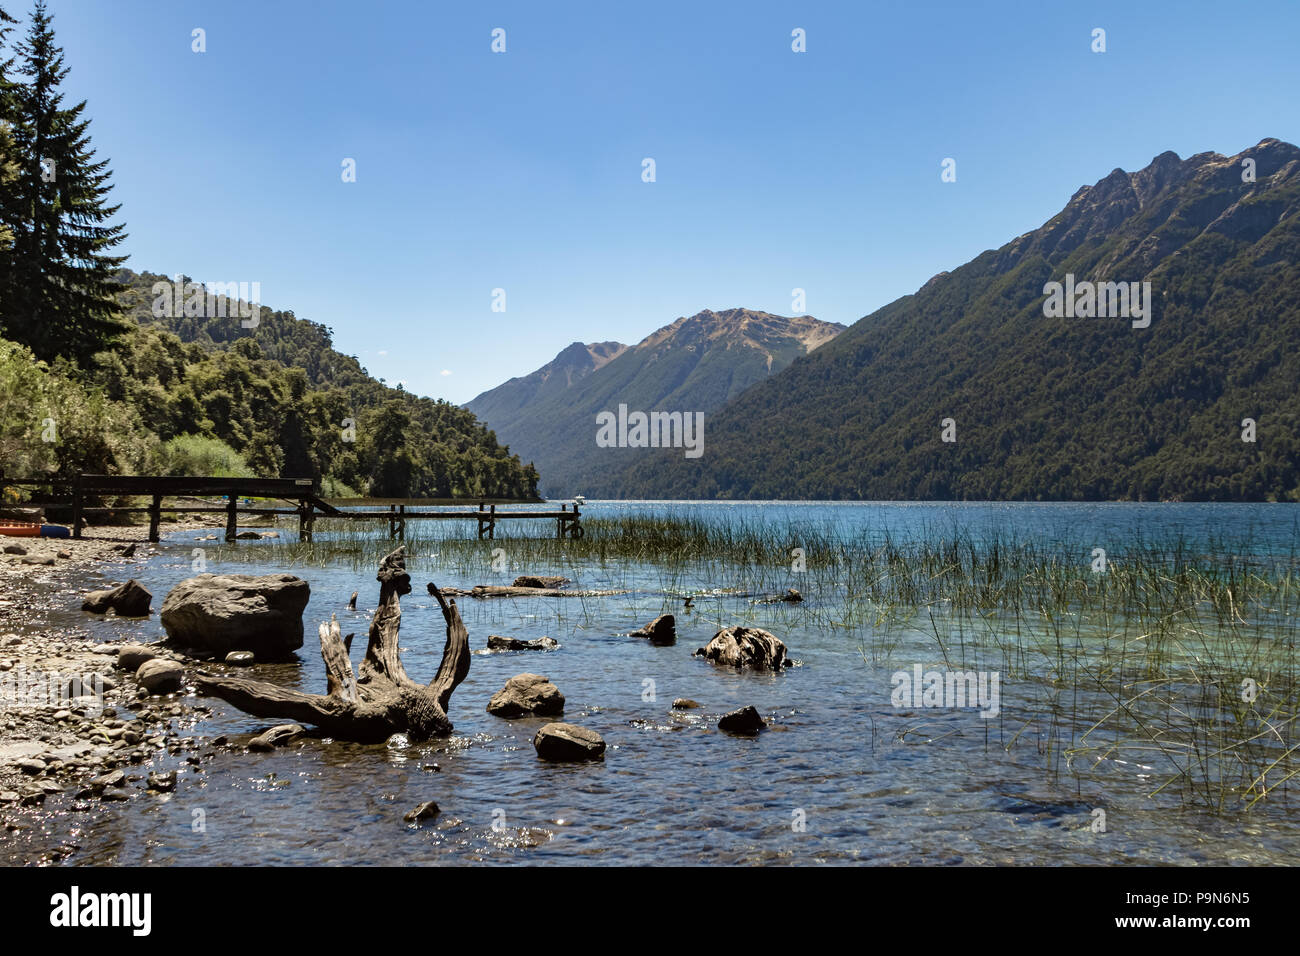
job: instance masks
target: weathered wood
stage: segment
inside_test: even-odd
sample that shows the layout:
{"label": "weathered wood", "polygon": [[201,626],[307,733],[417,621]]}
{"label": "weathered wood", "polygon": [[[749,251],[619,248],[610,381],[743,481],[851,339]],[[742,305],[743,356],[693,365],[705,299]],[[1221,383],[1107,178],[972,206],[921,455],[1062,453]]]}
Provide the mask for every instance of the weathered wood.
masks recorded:
{"label": "weathered wood", "polygon": [[320,627],[321,652],[326,666],[328,691],[325,695],[306,694],[261,681],[201,674],[196,682],[202,691],[218,697],[255,716],[288,719],[311,724],[338,738],[366,741],[381,740],[395,733],[405,733],[416,739],[450,735],[453,726],[446,713],[452,693],[468,673],[471,659],[468,635],[454,600],[448,600],[430,584],[446,622],[447,638],[439,671],[428,685],[419,685],[406,674],[400,658],[399,637],[401,616],[400,597],[410,592],[410,580],[404,565],[404,549],[400,547],[382,560],[379,571],[380,600],[370,626],[368,647],[354,678],[349,656],[351,636],[341,640],[336,619]]}

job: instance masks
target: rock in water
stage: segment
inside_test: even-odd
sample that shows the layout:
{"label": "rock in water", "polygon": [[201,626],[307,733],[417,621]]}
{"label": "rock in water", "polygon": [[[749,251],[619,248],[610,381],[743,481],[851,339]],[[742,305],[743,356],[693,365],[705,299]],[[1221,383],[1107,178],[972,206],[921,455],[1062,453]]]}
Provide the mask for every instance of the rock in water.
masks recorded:
{"label": "rock in water", "polygon": [[523,575],[516,578],[512,586],[517,587],[550,589],[559,588],[569,582],[567,578],[560,576]]}
{"label": "rock in water", "polygon": [[252,652],[244,651],[232,651],[225,656],[224,661],[226,664],[234,666],[252,666],[255,662],[255,656]]}
{"label": "rock in water", "polygon": [[547,636],[531,640],[526,640],[489,634],[486,647],[490,650],[517,651],[530,650],[553,650],[559,646],[557,641]]}
{"label": "rock in water", "polygon": [[149,615],[152,594],[133,578],[127,582],[113,589],[94,591],[87,594],[83,602],[82,610],[101,615],[111,609],[121,616],[141,617]]}
{"label": "rock in water", "polygon": [[789,665],[786,647],[782,641],[766,630],[742,626],[732,626],[720,630],[710,641],[707,646],[697,650],[694,656],[702,656],[714,664],[761,670],[778,670]]}
{"label": "rock in water", "polygon": [[673,709],[697,709],[702,706],[699,702],[688,698],[678,698],[673,701],[671,705]]}
{"label": "rock in water", "polygon": [[432,819],[440,813],[440,809],[435,802],[430,801],[422,803],[404,815],[404,820],[411,822],[421,822],[425,820]]}
{"label": "rock in water", "polygon": [[141,665],[158,657],[160,652],[147,645],[137,644],[125,644],[118,649],[117,665],[122,668],[133,672],[138,670]]}
{"label": "rock in water", "polygon": [[656,618],[639,629],[630,633],[630,636],[650,638],[651,643],[658,645],[667,645],[675,643],[676,637],[675,616],[671,614],[665,614]]}
{"label": "rock in water", "polygon": [[487,707],[487,712],[501,718],[510,718],[533,715],[548,716],[563,713],[564,698],[555,685],[542,675],[523,673],[510,678],[502,690],[493,695]]}
{"label": "rock in water", "polygon": [[181,689],[184,671],[182,666],[174,661],[155,658],[140,665],[136,672],[137,682],[152,694],[159,695],[171,693]]}
{"label": "rock in water", "polygon": [[295,724],[276,725],[249,741],[248,748],[253,751],[266,752],[303,734],[306,729],[301,725]]}
{"label": "rock in water", "polygon": [[148,789],[160,792],[171,792],[175,790],[177,785],[177,774],[175,770],[164,772],[153,772],[149,773],[146,781]]}
{"label": "rock in water", "polygon": [[765,728],[765,723],[755,707],[747,706],[722,716],[718,723],[719,729],[733,733],[751,735],[757,733]]}
{"label": "rock in water", "polygon": [[259,660],[283,659],[303,645],[302,614],[311,594],[307,581],[288,574],[276,574],[260,576],[239,574],[225,575],[203,574],[185,580],[172,589],[163,603],[161,622],[169,637],[181,644],[203,650],[222,657],[234,650],[252,651]]}
{"label": "rock in water", "polygon": [[546,724],[536,734],[533,742],[539,758],[556,761],[575,761],[600,759],[607,747],[600,735],[594,731],[568,723],[556,722]]}

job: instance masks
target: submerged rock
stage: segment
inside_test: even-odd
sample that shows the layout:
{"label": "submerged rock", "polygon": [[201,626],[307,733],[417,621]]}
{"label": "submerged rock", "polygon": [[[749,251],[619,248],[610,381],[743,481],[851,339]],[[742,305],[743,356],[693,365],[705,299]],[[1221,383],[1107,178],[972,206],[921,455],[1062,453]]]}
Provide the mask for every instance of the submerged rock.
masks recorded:
{"label": "submerged rock", "polygon": [[697,709],[702,706],[699,702],[688,698],[677,698],[672,703],[672,709],[677,709],[681,710],[690,709]]}
{"label": "submerged rock", "polygon": [[545,676],[525,672],[510,678],[502,690],[493,695],[487,707],[487,712],[501,718],[511,718],[532,715],[548,716],[563,713],[565,699],[556,686]]}
{"label": "submerged rock", "polygon": [[592,730],[568,723],[555,722],[544,725],[535,735],[533,743],[539,757],[543,759],[557,761],[575,761],[599,759],[603,756],[606,746],[602,737]]}
{"label": "submerged rock", "polygon": [[252,652],[246,651],[232,651],[225,656],[224,661],[226,664],[234,666],[252,666],[255,662],[255,656]]}
{"label": "submerged rock", "polygon": [[306,581],[290,574],[252,575],[223,575],[203,574],[185,580],[172,589],[164,602],[160,620],[169,637],[179,643],[223,657],[231,651],[241,650],[252,651],[259,660],[283,659],[303,645],[302,613],[310,597],[310,587]]}
{"label": "submerged rock", "polygon": [[650,642],[657,645],[669,645],[675,643],[676,637],[675,616],[671,614],[665,614],[656,618],[642,627],[631,632],[629,636],[649,638]]}
{"label": "submerged rock", "polygon": [[732,733],[751,735],[757,733],[765,728],[765,723],[755,707],[750,705],[729,713],[720,718],[718,724],[719,729]]}
{"label": "submerged rock", "polygon": [[697,650],[694,656],[703,656],[706,660],[719,665],[775,671],[790,665],[785,644],[765,629],[742,626],[732,626],[720,630],[706,646]]}
{"label": "submerged rock", "polygon": [[266,752],[305,733],[305,728],[298,724],[283,724],[271,728],[249,741],[248,748],[253,751]]}
{"label": "submerged rock", "polygon": [[428,801],[420,804],[404,815],[404,820],[411,822],[420,822],[435,818],[441,811],[437,804],[432,801]]}
{"label": "submerged rock", "polygon": [[120,616],[143,617],[150,613],[152,594],[134,579],[130,579],[126,583],[114,588],[89,592],[83,600],[82,610],[92,613],[102,614],[111,609]]}
{"label": "submerged rock", "polygon": [[557,641],[547,636],[531,640],[526,640],[489,634],[486,647],[490,650],[513,651],[536,650],[553,650],[559,646]]}

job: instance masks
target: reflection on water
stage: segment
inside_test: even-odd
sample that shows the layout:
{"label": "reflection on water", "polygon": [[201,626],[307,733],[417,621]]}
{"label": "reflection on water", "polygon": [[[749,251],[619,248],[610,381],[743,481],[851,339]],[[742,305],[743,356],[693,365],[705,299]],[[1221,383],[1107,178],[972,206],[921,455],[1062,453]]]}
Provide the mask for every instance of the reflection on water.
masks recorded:
{"label": "reflection on water", "polygon": [[[404,864],[428,862],[770,863],[983,864],[1072,863],[1290,863],[1300,848],[1300,832],[1285,800],[1271,798],[1248,815],[1213,815],[1167,794],[1152,798],[1151,766],[1126,756],[1089,754],[1084,769],[1059,752],[1071,735],[1060,714],[1037,712],[1008,685],[999,717],[985,721],[973,709],[894,709],[889,675],[912,661],[936,662],[935,639],[922,627],[892,629],[885,639],[835,626],[831,597],[805,587],[806,605],[762,604],[724,594],[702,599],[690,611],[665,591],[702,591],[735,583],[674,569],[671,589],[655,568],[581,568],[583,588],[634,584],[634,593],[596,599],[459,600],[475,650],[491,635],[559,640],[556,651],[477,655],[451,702],[454,738],[402,747],[363,746],[310,737],[271,754],[219,751],[198,770],[184,764],[177,793],[51,820],[52,832],[77,827],[75,862],[221,864]],[[889,528],[893,533],[941,520],[973,529],[1014,526],[1022,533],[1093,538],[1176,532],[1192,539],[1233,529],[1260,551],[1286,554],[1294,545],[1296,509],[1290,506],[1022,505],[693,505],[695,515],[739,509],[754,522],[768,517]],[[208,570],[296,571],[312,584],[301,663],[258,667],[255,676],[323,693],[325,674],[316,649],[315,623],[336,613],[359,658],[378,584],[348,568],[242,567],[228,562]],[[602,764],[554,765],[537,760],[530,739],[543,720],[502,721],[485,713],[486,700],[511,676],[526,670],[547,675],[567,697],[565,719],[600,731],[610,747]],[[436,670],[444,639],[441,615],[423,582],[462,587],[498,581],[436,565],[433,557],[411,568],[416,590],[403,602],[403,657],[411,676],[428,681]],[[752,623],[782,636],[800,665],[778,675],[736,674],[691,657],[721,624]],[[192,532],[173,534],[135,576],[160,598],[191,573]],[[205,736],[253,732],[269,724],[210,700],[214,715],[186,733]],[[751,740],[717,731],[717,716],[749,703],[771,720],[771,730]],[[665,610],[677,614],[679,641],[665,648],[623,635]],[[85,625],[99,637],[152,639],[160,633],[156,617],[149,622],[98,621]],[[430,799],[442,809],[437,819],[415,826],[403,814]],[[675,510],[672,506],[591,503],[585,513],[631,508]],[[700,701],[702,710],[674,712],[670,703],[680,696]],[[570,569],[512,568],[510,573],[548,573]],[[1096,808],[1105,808],[1105,832],[1095,829]],[[361,593],[355,613],[345,606],[354,588]]]}

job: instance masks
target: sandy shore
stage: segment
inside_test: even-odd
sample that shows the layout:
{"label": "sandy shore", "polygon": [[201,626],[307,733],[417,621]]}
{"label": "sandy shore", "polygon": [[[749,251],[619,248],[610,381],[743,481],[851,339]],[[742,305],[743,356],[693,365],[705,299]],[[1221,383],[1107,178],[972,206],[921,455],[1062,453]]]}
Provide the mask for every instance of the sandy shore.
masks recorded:
{"label": "sandy shore", "polygon": [[[183,732],[209,709],[184,693],[152,697],[137,685],[134,675],[115,666],[119,644],[92,641],[89,629],[69,622],[68,607],[79,608],[82,595],[79,582],[60,587],[58,580],[94,568],[115,584],[128,580],[140,559],[157,551],[147,540],[146,527],[87,528],[81,540],[0,537],[0,616],[0,827],[0,863],[53,862],[76,850],[42,839],[41,811],[48,797],[61,794],[72,798],[72,811],[93,812],[101,801],[124,800],[141,788],[165,791],[175,786],[175,774],[148,773],[146,765],[166,753],[198,765],[204,758],[191,752],[195,742]],[[185,520],[163,524],[163,531],[212,530],[212,521]],[[102,693],[73,698],[62,692],[68,681],[73,681],[72,693],[102,685]],[[158,614],[164,595],[154,595],[152,615]],[[163,654],[190,664],[183,654],[170,649]]]}

